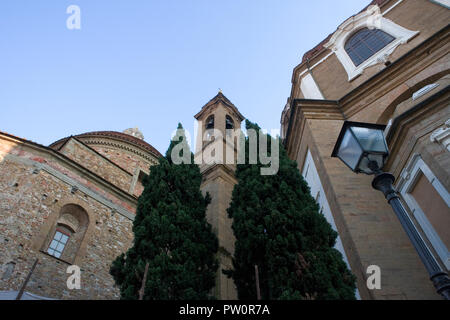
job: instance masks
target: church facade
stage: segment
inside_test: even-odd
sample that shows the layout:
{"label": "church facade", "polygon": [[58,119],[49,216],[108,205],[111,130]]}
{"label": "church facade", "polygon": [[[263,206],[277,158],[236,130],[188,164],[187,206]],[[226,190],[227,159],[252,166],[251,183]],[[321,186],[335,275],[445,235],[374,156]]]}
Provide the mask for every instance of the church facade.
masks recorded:
{"label": "church facade", "polygon": [[[440,299],[425,268],[393,211],[382,194],[371,187],[372,176],[354,173],[337,158],[331,156],[340,131],[345,120],[386,125],[385,134],[390,152],[384,171],[390,172],[396,177],[395,185],[412,221],[443,270],[450,269],[450,127],[449,85],[450,81],[449,29],[450,13],[447,1],[411,0],[375,0],[360,12],[346,20],[332,33],[314,48],[304,54],[302,61],[293,71],[291,94],[281,115],[281,131],[289,156],[296,161],[323,213],[339,234],[338,246],[357,278],[357,286],[361,299]],[[374,265],[381,270],[381,288],[370,290],[366,283],[370,275],[367,268]]]}

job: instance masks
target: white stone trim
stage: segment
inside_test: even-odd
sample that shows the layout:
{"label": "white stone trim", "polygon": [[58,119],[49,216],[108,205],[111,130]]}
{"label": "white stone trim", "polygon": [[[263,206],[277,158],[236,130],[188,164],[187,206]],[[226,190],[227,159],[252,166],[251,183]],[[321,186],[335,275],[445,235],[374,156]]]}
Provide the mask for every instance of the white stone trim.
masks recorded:
{"label": "white stone trim", "polygon": [[420,173],[424,175],[449,207],[450,207],[450,194],[422,159],[420,154],[414,154],[410,162],[403,170],[397,184],[397,188],[402,197],[409,208],[425,234],[446,267],[446,268],[450,270],[450,254],[449,250],[443,242],[412,195],[409,193],[415,185]]}
{"label": "white stone trim", "polygon": [[395,4],[386,10],[382,13],[383,17],[385,15],[398,5],[402,2],[404,1],[402,0],[398,0]]}
{"label": "white stone trim", "polygon": [[[376,5],[371,5],[363,12],[350,18],[340,25],[337,31],[333,34],[331,38],[324,46],[334,52],[341,63],[344,67],[348,75],[348,80],[351,81],[363,72],[367,68],[377,64],[386,62],[390,56],[398,46],[405,43],[418,34],[420,31],[412,31],[405,28],[384,17],[380,12],[380,8]],[[377,28],[389,34],[395,38],[392,42],[365,61],[356,67],[353,62],[345,50],[344,46],[348,38],[358,30],[366,27],[370,29]]]}
{"label": "white stone trim", "polygon": [[[312,66],[311,65],[310,70],[314,69],[317,66],[327,59],[329,56],[333,54],[333,52],[328,53],[325,57],[324,57]],[[307,71],[308,73],[308,69],[306,69],[299,74],[299,78],[301,78]]]}
{"label": "white stone trim", "polygon": [[444,6],[445,8],[450,9],[450,0],[432,0],[430,1],[440,5]]}
{"label": "white stone trim", "polygon": [[[333,51],[329,53],[324,57],[312,66],[311,65],[310,70],[312,70],[317,66],[327,59],[328,57],[334,53]],[[382,13],[383,17],[385,15],[393,9],[399,4],[404,1],[402,0],[398,0],[396,3]],[[300,78],[307,72],[308,72],[308,69],[304,69],[299,75],[299,79]],[[446,0],[449,1],[450,1],[450,0]]]}
{"label": "white stone trim", "polygon": [[[313,197],[317,200],[320,210],[322,210],[322,213],[335,231],[339,233],[336,226],[330,207],[317,170],[312,156],[309,149],[308,151],[302,169],[302,175],[310,188],[310,192]],[[340,236],[338,235],[336,242],[335,247],[343,256],[345,262],[350,270],[351,270]],[[356,290],[357,299],[360,299],[359,291]]]}
{"label": "white stone trim", "polygon": [[423,87],[417,91],[413,93],[412,98],[412,100],[416,100],[418,99],[429,92],[435,88],[439,86],[439,84],[437,83],[434,83],[427,85]]}
{"label": "white stone trim", "polygon": [[445,122],[445,126],[440,128],[436,130],[431,134],[430,139],[433,142],[439,143],[443,145],[443,147],[447,149],[447,151],[450,151],[450,119],[449,119]]}
{"label": "white stone trim", "polygon": [[386,138],[389,133],[390,129],[391,130],[393,122],[393,120],[391,117],[388,121],[388,122],[383,133],[385,138]]}
{"label": "white stone trim", "polygon": [[319,89],[316,82],[315,81],[310,73],[307,74],[307,75],[302,78],[300,84],[300,88],[302,92],[305,99],[321,99],[323,100],[324,98]]}

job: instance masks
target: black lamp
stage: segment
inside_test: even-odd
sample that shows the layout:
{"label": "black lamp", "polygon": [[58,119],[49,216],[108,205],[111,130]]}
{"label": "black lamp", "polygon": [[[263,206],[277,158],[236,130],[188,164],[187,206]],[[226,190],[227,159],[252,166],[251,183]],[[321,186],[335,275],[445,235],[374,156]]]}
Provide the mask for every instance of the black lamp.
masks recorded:
{"label": "black lamp", "polygon": [[397,193],[393,186],[395,178],[392,174],[382,171],[389,154],[389,150],[384,135],[385,126],[383,125],[345,121],[342,128],[332,154],[332,157],[337,157],[343,161],[351,170],[357,173],[364,173],[370,175],[375,174],[372,184],[373,188],[382,192],[393,209],[425,266],[438,293],[442,295],[445,299],[450,300],[450,279],[447,273],[443,271],[412,222],[403,206]]}
{"label": "black lamp", "polygon": [[383,167],[388,156],[389,152],[384,135],[385,126],[383,125],[345,121],[331,156],[340,158],[351,170],[357,173],[361,173],[372,174],[377,173],[372,169],[375,164],[380,168]]}

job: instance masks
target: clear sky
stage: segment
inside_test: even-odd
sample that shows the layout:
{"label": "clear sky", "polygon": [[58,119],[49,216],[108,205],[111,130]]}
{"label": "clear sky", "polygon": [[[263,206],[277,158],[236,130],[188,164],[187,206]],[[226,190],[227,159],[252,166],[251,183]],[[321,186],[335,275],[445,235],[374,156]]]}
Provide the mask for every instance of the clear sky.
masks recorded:
{"label": "clear sky", "polygon": [[[313,1],[297,0],[158,0],[70,0],[1,0],[0,5],[0,130],[46,145],[63,137],[91,131],[113,130],[122,131],[127,128],[139,126],[146,140],[164,154],[169,144],[171,134],[179,121],[191,132],[194,126],[194,115],[221,89],[245,117],[267,129],[279,129],[281,112],[290,93],[292,69],[300,63],[302,55],[335,30],[340,23],[366,6],[370,0],[317,0]],[[74,4],[81,8],[81,30],[70,30],[66,27],[67,7]]]}

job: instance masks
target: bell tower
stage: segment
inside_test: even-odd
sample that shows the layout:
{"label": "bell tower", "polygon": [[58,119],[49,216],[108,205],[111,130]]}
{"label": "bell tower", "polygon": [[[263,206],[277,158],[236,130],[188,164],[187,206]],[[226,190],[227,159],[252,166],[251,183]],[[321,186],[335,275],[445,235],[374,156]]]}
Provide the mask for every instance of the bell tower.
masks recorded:
{"label": "bell tower", "polygon": [[198,121],[198,128],[195,158],[200,167],[203,178],[201,188],[203,193],[209,192],[211,200],[207,210],[207,218],[218,238],[219,242],[218,258],[219,266],[216,280],[215,295],[218,300],[232,300],[237,299],[237,291],[233,281],[221,272],[232,268],[232,257],[234,253],[235,238],[231,226],[232,220],[228,218],[227,209],[231,200],[232,193],[234,186],[237,182],[235,175],[237,152],[237,141],[230,131],[239,132],[244,118],[234,105],[220,92],[212,99],[194,116]]}

